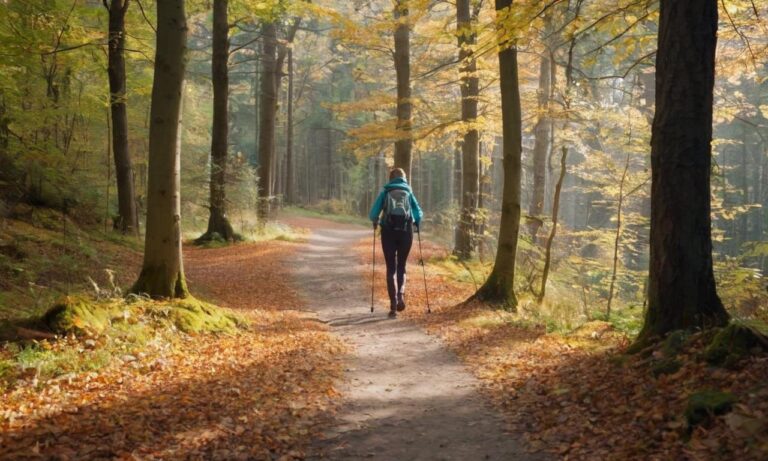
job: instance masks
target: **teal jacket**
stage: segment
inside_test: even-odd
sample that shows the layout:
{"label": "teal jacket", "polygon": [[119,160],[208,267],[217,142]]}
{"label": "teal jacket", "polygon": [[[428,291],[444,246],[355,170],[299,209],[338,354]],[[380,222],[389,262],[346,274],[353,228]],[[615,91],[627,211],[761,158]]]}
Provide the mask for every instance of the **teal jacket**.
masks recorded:
{"label": "teal jacket", "polygon": [[404,178],[395,178],[385,185],[373,204],[369,214],[370,220],[374,223],[378,223],[383,207],[386,193],[393,189],[400,189],[409,192],[411,209],[413,220],[417,226],[419,224],[423,215],[421,208],[412,191],[410,186]]}

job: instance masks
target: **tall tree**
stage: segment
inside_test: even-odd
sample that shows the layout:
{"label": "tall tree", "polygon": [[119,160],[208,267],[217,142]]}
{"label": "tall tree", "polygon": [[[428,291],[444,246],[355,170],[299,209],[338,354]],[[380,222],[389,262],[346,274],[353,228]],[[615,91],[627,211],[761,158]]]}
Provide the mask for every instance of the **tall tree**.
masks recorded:
{"label": "tall tree", "polygon": [[461,119],[465,126],[465,131],[461,145],[462,161],[462,181],[461,214],[457,229],[454,253],[460,258],[465,259],[472,257],[475,247],[476,220],[479,196],[479,135],[476,123],[478,112],[479,82],[474,48],[476,44],[476,23],[479,12],[479,4],[470,0],[457,0],[456,6],[457,16],[457,30],[460,68],[461,112]]}
{"label": "tall tree", "polygon": [[289,47],[287,56],[288,64],[287,62],[288,85],[287,92],[286,145],[286,160],[285,183],[285,199],[288,204],[292,204],[295,200],[294,181],[294,154],[293,150],[294,124],[293,120],[294,94],[294,79],[293,52]]}
{"label": "tall tree", "polygon": [[278,96],[277,79],[277,60],[276,56],[277,42],[277,27],[274,21],[265,21],[262,26],[261,83],[259,127],[259,166],[258,170],[259,178],[259,216],[263,221],[268,215],[270,197],[272,196],[271,186],[272,182],[272,166],[275,144],[275,131]]}
{"label": "tall tree", "polygon": [[273,164],[275,153],[276,121],[283,65],[288,50],[292,43],[300,24],[300,18],[295,18],[287,33],[283,44],[278,46],[277,34],[278,30],[276,20],[265,21],[262,26],[262,64],[259,141],[259,217],[263,220],[268,216],[269,206],[269,201],[273,194],[274,172]]}
{"label": "tall tree", "polygon": [[396,126],[399,138],[395,143],[394,165],[404,170],[409,179],[411,175],[412,153],[412,120],[411,86],[410,77],[410,29],[408,0],[396,0],[394,11],[395,24],[394,39],[394,60],[396,75],[397,96],[396,117],[397,115]]}
{"label": "tall tree", "polygon": [[504,24],[510,20],[512,0],[496,0],[497,23],[500,39],[498,56],[500,77],[503,145],[503,190],[501,200],[501,213],[497,253],[491,274],[474,295],[479,299],[491,302],[512,310],[516,309],[517,303],[514,287],[515,264],[521,212],[521,165],[522,143],[522,125],[521,106],[518,75],[517,50],[514,38],[509,36]]}
{"label": "tall tree", "polygon": [[118,197],[118,217],[115,226],[119,231],[125,234],[138,234],[138,217],[134,187],[132,164],[128,146],[128,126],[126,102],[125,41],[125,17],[130,0],[102,0],[109,14],[108,71],[110,94],[112,145],[115,166]]}
{"label": "tall tree", "polygon": [[147,218],[143,266],[140,274],[131,291],[135,293],[145,293],[155,298],[182,298],[188,295],[182,260],[180,202],[180,138],[181,108],[185,74],[187,48],[186,43],[188,29],[187,25],[184,0],[165,0],[157,2],[157,35],[150,117],[147,207]]}
{"label": "tall tree", "polygon": [[228,0],[213,0],[212,82],[213,90],[213,116],[211,140],[211,158],[209,192],[209,217],[207,231],[196,240],[200,242],[209,241],[217,236],[227,241],[232,241],[238,238],[227,216],[226,181],[228,149],[228,133],[229,129],[228,116],[229,81],[228,69],[229,45]]}
{"label": "tall tree", "polygon": [[530,218],[529,231],[533,241],[537,241],[537,234],[543,222],[541,218],[544,210],[546,183],[546,163],[550,155],[553,133],[553,127],[549,114],[549,106],[554,84],[554,60],[547,47],[542,54],[540,61],[537,100],[538,118],[534,129],[535,139],[533,154],[533,185],[528,212]]}
{"label": "tall tree", "polygon": [[651,204],[650,259],[648,307],[644,326],[638,338],[638,345],[674,330],[722,325],[728,321],[728,316],[717,294],[712,264],[710,184],[713,96],[718,19],[717,0],[661,0],[656,65],[656,109],[652,126],[651,154],[652,170]]}

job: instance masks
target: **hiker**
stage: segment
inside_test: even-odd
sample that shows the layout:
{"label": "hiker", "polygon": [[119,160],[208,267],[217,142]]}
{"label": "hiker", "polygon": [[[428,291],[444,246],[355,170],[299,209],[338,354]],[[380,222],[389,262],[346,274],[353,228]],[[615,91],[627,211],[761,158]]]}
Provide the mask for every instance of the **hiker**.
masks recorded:
{"label": "hiker", "polygon": [[390,171],[389,180],[374,202],[369,215],[375,232],[377,225],[381,223],[381,242],[386,264],[387,282],[387,288],[390,301],[390,307],[389,318],[396,318],[397,312],[405,309],[404,291],[406,278],[406,264],[413,240],[413,231],[419,232],[419,225],[422,218],[422,211],[407,181],[405,171],[400,168],[395,168]]}

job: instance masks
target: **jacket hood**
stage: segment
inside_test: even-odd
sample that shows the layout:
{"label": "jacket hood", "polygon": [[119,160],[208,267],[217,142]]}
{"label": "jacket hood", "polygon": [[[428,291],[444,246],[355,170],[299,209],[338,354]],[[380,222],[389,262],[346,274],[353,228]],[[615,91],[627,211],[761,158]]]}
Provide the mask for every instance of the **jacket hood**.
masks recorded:
{"label": "jacket hood", "polygon": [[411,188],[406,179],[402,178],[394,178],[385,185],[384,184],[384,189],[388,191],[394,189],[398,189],[405,190],[412,193]]}

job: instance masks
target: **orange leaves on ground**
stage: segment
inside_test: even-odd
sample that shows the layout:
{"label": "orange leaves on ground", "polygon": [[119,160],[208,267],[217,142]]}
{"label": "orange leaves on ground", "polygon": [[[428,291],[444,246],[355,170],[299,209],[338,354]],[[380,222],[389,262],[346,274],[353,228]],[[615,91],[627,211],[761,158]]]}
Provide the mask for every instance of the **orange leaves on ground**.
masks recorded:
{"label": "orange leaves on ground", "polygon": [[301,246],[293,243],[277,241],[271,241],[252,244],[233,245],[214,249],[193,247],[185,248],[184,252],[186,273],[191,290],[198,295],[211,299],[220,305],[236,309],[272,309],[283,310],[298,309],[302,303],[290,280],[290,275],[286,263]]}
{"label": "orange leaves on ground", "polygon": [[209,299],[237,309],[252,323],[246,332],[229,336],[204,335],[180,337],[173,346],[146,349],[107,366],[98,373],[85,373],[43,383],[38,387],[23,384],[5,396],[0,404],[0,451],[3,459],[84,459],[105,458],[128,459],[302,459],[308,442],[319,433],[319,425],[332,415],[338,395],[333,385],[341,375],[340,359],[345,347],[331,336],[323,324],[285,309],[300,307],[299,298],[290,285],[284,263],[296,248],[289,243],[268,242],[215,249],[187,249],[187,267],[194,292],[202,293]]}
{"label": "orange leaves on ground", "polygon": [[[767,459],[768,453],[768,357],[749,358],[738,371],[710,367],[699,358],[705,342],[695,341],[677,357],[683,366],[676,373],[654,377],[650,361],[639,356],[622,357],[621,352],[628,342],[627,338],[610,330],[608,323],[595,322],[569,335],[548,334],[543,326],[532,324],[515,314],[489,309],[479,303],[460,304],[474,292],[474,286],[437,275],[427,264],[427,275],[433,314],[424,314],[422,275],[416,258],[410,256],[407,317],[421,323],[428,331],[441,337],[484,382],[486,393],[493,402],[504,410],[513,432],[524,435],[532,451],[548,451],[563,459],[656,459],[660,460],[677,459]],[[693,430],[689,437],[685,413],[688,396],[701,389],[716,389],[732,393],[739,399],[733,411]],[[387,307],[381,250],[377,247],[377,306]],[[360,241],[357,249],[363,261],[371,263],[371,239]],[[432,244],[425,244],[425,260],[434,255],[446,255],[448,251]],[[364,279],[369,283],[371,275],[369,265]]]}

